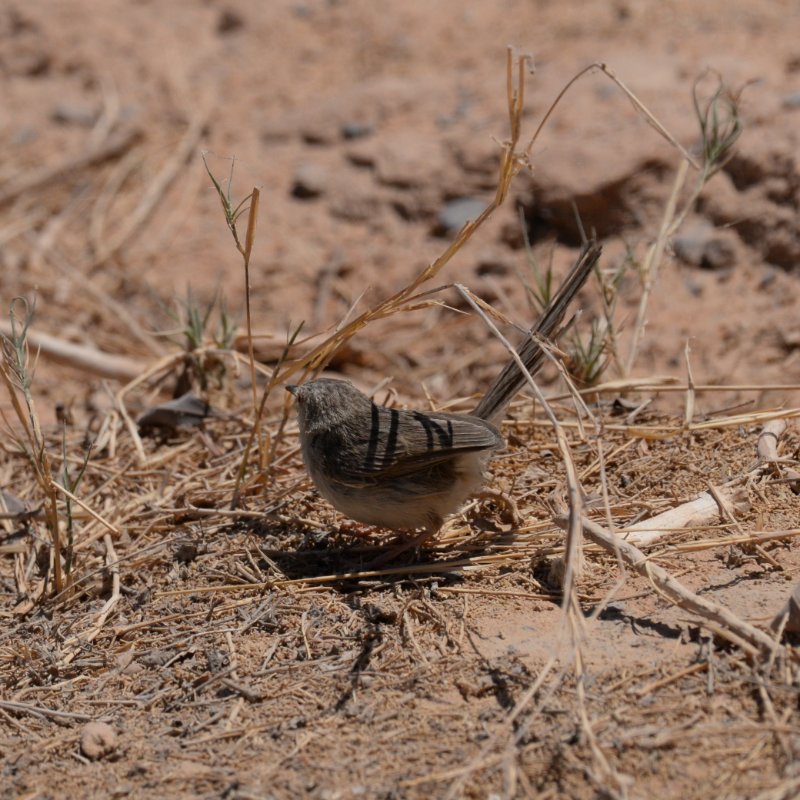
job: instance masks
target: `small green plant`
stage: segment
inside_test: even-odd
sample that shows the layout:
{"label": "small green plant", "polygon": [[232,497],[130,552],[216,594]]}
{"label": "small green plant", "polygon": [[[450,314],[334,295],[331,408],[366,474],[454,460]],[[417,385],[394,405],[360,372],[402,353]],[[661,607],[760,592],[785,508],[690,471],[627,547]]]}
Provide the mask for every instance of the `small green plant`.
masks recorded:
{"label": "small green plant", "polygon": [[529,307],[533,314],[538,315],[546,308],[551,298],[553,285],[552,258],[544,270],[531,244],[527,223],[524,210],[520,205],[519,211],[520,223],[530,280],[526,274],[518,270],[517,273],[525,289]]}
{"label": "small green plant", "polygon": [[224,297],[218,289],[213,298],[202,308],[195,298],[191,289],[188,287],[186,299],[181,305],[183,328],[186,350],[192,350],[199,349],[205,345],[209,336],[208,328],[213,314],[217,311],[217,323],[215,331],[209,335],[213,343],[218,349],[228,349],[232,346],[235,334],[236,325],[228,313]]}
{"label": "small green plant", "polygon": [[618,341],[619,335],[616,320],[616,310],[621,286],[625,276],[633,264],[633,252],[629,247],[626,256],[615,270],[607,272],[597,268],[595,274],[600,291],[601,315],[592,319],[588,339],[581,336],[580,332],[576,331],[571,334],[568,347],[569,357],[568,368],[571,375],[579,385],[588,387],[597,384],[612,361],[619,367]]}
{"label": "small green plant", "polygon": [[[235,245],[243,260],[245,283],[244,289],[248,351],[252,392],[253,428],[243,452],[232,500],[232,507],[237,507],[239,500],[240,488],[246,472],[254,442],[257,443],[260,470],[266,469],[270,450],[262,431],[261,414],[271,391],[278,382],[279,366],[274,370],[270,381],[268,381],[259,404],[257,389],[257,377],[252,330],[251,298],[250,287],[250,261],[255,238],[260,197],[259,188],[253,188],[252,192],[235,205],[231,195],[235,162],[233,159],[226,192],[212,173],[204,155],[203,159],[206,169],[221,202],[226,223],[234,240]],[[246,211],[248,213],[247,226],[243,245],[237,227],[239,219]]]}
{"label": "small green plant", "polygon": [[[231,195],[235,160],[232,159],[227,191],[224,190],[209,168],[205,155],[203,154],[204,165],[222,205],[225,220],[233,238],[235,245],[243,260],[245,279],[245,303],[248,349],[251,377],[253,411],[256,416],[255,423],[256,427],[260,432],[260,422],[258,418],[257,380],[252,330],[251,300],[250,293],[250,261],[255,238],[260,197],[259,188],[253,188],[252,192],[235,205]],[[238,230],[238,221],[246,211],[248,215],[246,232],[243,245]]]}
{"label": "small green plant", "polygon": [[68,459],[66,427],[66,422],[62,420],[62,479],[64,488],[69,492],[65,495],[66,529],[67,539],[65,551],[65,571],[68,583],[72,572],[74,557],[74,520],[72,510],[72,495],[76,494],[86,469],[91,453],[91,447],[86,448],[83,461],[74,477],[70,473]]}
{"label": "small green plant", "polygon": [[699,77],[693,88],[693,103],[700,130],[703,160],[703,169],[701,176],[703,183],[725,166],[733,154],[733,148],[742,131],[742,124],[739,112],[742,90],[734,92],[727,88],[717,74],[717,87],[705,102],[699,98],[700,85],[704,76]]}
{"label": "small green plant", "polygon": [[601,320],[596,318],[591,321],[591,328],[587,339],[574,331],[570,337],[568,349],[569,356],[567,366],[570,375],[579,386],[592,386],[597,383],[605,370],[609,359],[607,348],[607,329]]}
{"label": "small green plant", "polygon": [[226,361],[215,354],[214,350],[229,350],[233,347],[236,330],[236,322],[228,313],[224,297],[219,290],[205,306],[201,305],[189,286],[185,300],[178,302],[176,310],[167,312],[176,324],[178,332],[182,338],[177,342],[186,352],[184,367],[173,393],[178,397],[196,385],[204,392],[208,389],[213,378],[217,385],[221,386],[227,373]]}
{"label": "small green plant", "polygon": [[60,593],[65,586],[61,560],[61,539],[57,500],[57,491],[44,438],[32,394],[33,370],[30,363],[27,333],[33,319],[35,307],[24,298],[18,297],[12,300],[9,311],[11,334],[0,336],[2,355],[0,359],[0,373],[22,433],[18,432],[1,411],[9,436],[28,460],[45,500],[44,504],[46,524],[51,537],[54,593]]}
{"label": "small green plant", "polygon": [[622,370],[624,376],[630,375],[637,356],[646,321],[646,311],[650,295],[655,284],[669,239],[678,231],[688,215],[694,208],[700,195],[710,178],[726,165],[732,156],[734,146],[742,131],[742,124],[739,112],[742,90],[735,92],[726,87],[718,75],[715,89],[707,100],[700,100],[700,84],[703,78],[697,80],[693,89],[693,104],[700,132],[702,157],[697,176],[685,200],[680,203],[690,162],[694,165],[694,161],[687,156],[679,165],[656,240],[650,246],[638,269],[642,291],[632,334],[630,348]]}
{"label": "small green plant", "polygon": [[227,185],[227,191],[223,189],[221,185],[209,168],[205,154],[202,154],[203,163],[221,202],[225,218],[226,224],[232,235],[237,249],[248,263],[252,244],[251,228],[249,224],[245,240],[245,246],[241,244],[237,226],[240,217],[253,209],[253,201],[258,197],[258,190],[254,189],[252,193],[235,205],[232,196],[232,189],[235,159],[231,159],[231,167]]}
{"label": "small green plant", "polygon": [[[616,349],[617,332],[614,319],[619,288],[628,265],[625,261],[612,275],[607,276],[598,268],[595,272],[602,300],[602,317],[592,319],[588,339],[576,330],[569,334],[567,350],[569,355],[566,366],[571,377],[581,386],[591,386],[597,383],[612,359],[617,360]],[[520,208],[520,221],[528,269],[527,274],[518,270],[518,275],[525,289],[529,307],[534,316],[540,315],[551,300],[554,280],[551,258],[546,267],[542,266],[531,244],[524,213]]]}

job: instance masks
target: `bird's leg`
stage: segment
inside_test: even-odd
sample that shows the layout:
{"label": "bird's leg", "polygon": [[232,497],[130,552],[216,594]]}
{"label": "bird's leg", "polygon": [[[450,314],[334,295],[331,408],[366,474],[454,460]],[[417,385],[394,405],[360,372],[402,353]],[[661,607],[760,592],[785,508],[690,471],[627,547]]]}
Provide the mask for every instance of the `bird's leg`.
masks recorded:
{"label": "bird's leg", "polygon": [[436,534],[441,526],[441,523],[434,526],[426,526],[422,532],[411,538],[404,541],[385,552],[368,565],[368,569],[375,569],[395,559],[395,558],[408,550],[418,548]]}
{"label": "bird's leg", "polygon": [[501,513],[503,521],[509,523],[515,528],[519,528],[522,523],[522,519],[516,503],[511,496],[504,492],[486,489],[483,489],[472,496],[478,500],[493,502],[502,508]]}
{"label": "bird's leg", "polygon": [[370,536],[372,532],[369,527],[365,527],[363,523],[359,523],[348,519],[340,520],[338,531],[342,535],[357,539],[364,539]]}

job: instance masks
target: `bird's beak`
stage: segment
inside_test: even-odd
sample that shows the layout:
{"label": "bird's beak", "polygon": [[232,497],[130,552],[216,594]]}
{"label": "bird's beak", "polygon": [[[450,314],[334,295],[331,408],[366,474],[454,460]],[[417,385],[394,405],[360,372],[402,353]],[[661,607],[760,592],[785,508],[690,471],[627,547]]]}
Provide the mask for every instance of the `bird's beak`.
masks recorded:
{"label": "bird's beak", "polygon": [[290,384],[285,386],[286,391],[290,392],[293,396],[296,396],[297,391],[299,387],[296,385]]}

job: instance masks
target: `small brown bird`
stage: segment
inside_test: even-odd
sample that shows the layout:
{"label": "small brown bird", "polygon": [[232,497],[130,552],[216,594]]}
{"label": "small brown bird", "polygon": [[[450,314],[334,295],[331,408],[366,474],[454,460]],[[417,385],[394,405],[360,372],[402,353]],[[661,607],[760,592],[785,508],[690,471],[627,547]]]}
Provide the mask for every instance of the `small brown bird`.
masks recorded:
{"label": "small brown bird", "polygon": [[[471,414],[402,410],[378,406],[346,380],[316,379],[299,386],[286,386],[297,400],[301,448],[305,465],[318,490],[338,511],[359,522],[396,530],[422,529],[422,533],[391,554],[416,546],[435,533],[448,515],[457,511],[467,498],[482,486],[488,461],[495,450],[505,444],[497,427],[505,410],[526,379],[514,359],[510,360]],[[586,245],[573,268],[517,352],[529,373],[534,374],[546,358],[539,340],[553,337],[572,299],[587,279],[602,250],[593,242]]]}

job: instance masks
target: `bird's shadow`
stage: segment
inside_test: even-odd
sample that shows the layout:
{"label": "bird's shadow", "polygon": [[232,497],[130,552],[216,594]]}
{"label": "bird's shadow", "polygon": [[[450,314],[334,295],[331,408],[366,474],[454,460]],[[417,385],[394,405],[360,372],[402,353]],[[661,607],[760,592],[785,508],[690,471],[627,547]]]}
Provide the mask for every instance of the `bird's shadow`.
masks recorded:
{"label": "bird's shadow", "polygon": [[[600,612],[598,618],[603,621],[622,623],[630,628],[635,635],[646,632],[665,639],[679,639],[683,632],[680,626],[673,625],[655,620],[647,616],[640,616],[629,613],[623,609],[610,604]],[[590,614],[593,609],[588,609]]]}
{"label": "bird's shadow", "polygon": [[[396,533],[376,531],[367,535],[357,535],[344,528],[326,528],[307,531],[295,547],[286,547],[285,530],[266,526],[253,526],[252,532],[261,534],[262,542],[260,549],[265,561],[260,565],[267,573],[276,567],[287,579],[296,580],[331,577],[331,583],[337,583],[344,588],[378,581],[388,584],[430,579],[458,582],[462,580],[463,561],[465,557],[473,558],[489,551],[500,541],[507,545],[510,534],[479,523],[472,523],[471,528],[476,534],[448,551],[436,546],[425,546],[399,555],[394,559],[376,566],[374,562],[406,538]],[[495,534],[496,538],[488,538],[486,533]]]}

